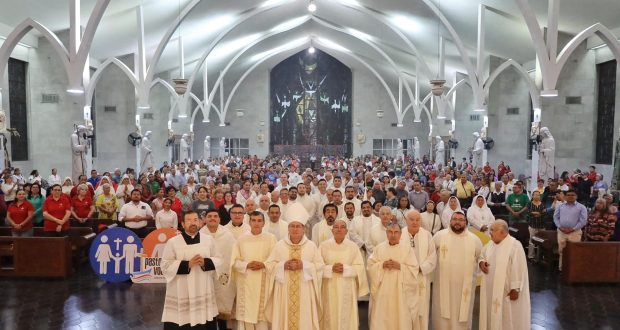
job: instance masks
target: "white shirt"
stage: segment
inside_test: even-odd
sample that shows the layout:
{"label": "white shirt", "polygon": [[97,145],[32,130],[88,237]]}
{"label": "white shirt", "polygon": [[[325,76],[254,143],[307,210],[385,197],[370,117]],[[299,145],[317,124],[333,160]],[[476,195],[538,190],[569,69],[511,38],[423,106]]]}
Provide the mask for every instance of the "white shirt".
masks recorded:
{"label": "white shirt", "polygon": [[61,184],[61,177],[57,174],[55,175],[51,174],[48,178],[48,182],[49,186],[51,186],[55,184]]}
{"label": "white shirt", "polygon": [[170,211],[166,211],[162,209],[156,214],[155,219],[156,228],[158,229],[165,228],[172,228],[176,229],[178,225],[178,218],[176,212],[175,212],[171,210]]}
{"label": "white shirt", "polygon": [[[125,218],[133,218],[137,216],[141,216],[143,217],[148,216],[153,217],[153,212],[149,205],[145,203],[140,201],[137,205],[131,202],[124,204],[121,208],[118,217],[119,221],[124,221]],[[148,222],[145,219],[144,221],[134,222],[126,222],[125,225],[128,229],[129,228],[137,229],[146,227]]]}

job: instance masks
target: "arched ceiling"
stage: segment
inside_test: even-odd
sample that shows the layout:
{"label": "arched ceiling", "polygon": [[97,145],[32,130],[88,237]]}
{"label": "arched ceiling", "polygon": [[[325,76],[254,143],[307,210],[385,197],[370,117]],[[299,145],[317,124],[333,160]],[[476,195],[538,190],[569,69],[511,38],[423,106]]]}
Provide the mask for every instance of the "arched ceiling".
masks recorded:
{"label": "arched ceiling", "polygon": [[[454,71],[465,71],[461,59],[448,34],[422,0],[315,0],[318,8],[315,13],[308,13],[308,0],[245,0],[223,1],[203,0],[193,10],[175,34],[156,66],[158,72],[173,70],[179,66],[179,51],[175,39],[181,34],[184,44],[187,77],[191,75],[198,59],[203,55],[208,45],[223,31],[241,17],[255,11],[265,10],[235,26],[217,45],[207,59],[209,72],[214,74],[213,83],[219,73],[240,50],[250,43],[276,30],[280,31],[247,50],[231,67],[226,79],[233,80],[240,75],[266,52],[291,40],[306,37],[326,39],[350,51],[373,66],[384,76],[396,78],[396,73],[385,57],[360,39],[366,39],[382,49],[408,77],[413,77],[420,62],[424,61],[431,72],[431,78],[420,69],[421,81],[432,79],[438,68],[438,40],[440,34],[446,37],[446,77],[452,77]],[[530,37],[516,4],[511,0],[431,0],[441,10],[461,37],[471,56],[475,55],[478,4],[482,3],[488,8],[486,18],[486,53],[513,59],[520,63],[533,60],[535,56]],[[96,33],[91,52],[92,57],[102,61],[107,58],[137,52],[137,32],[135,6],[142,5],[144,9],[147,60],[151,57],[165,32],[189,0],[125,0],[111,2]],[[69,1],[27,0],[16,1],[1,0],[0,23],[13,27],[27,17],[34,18],[55,32],[69,28]],[[579,0],[565,0],[561,2],[560,30],[569,33],[576,33],[597,22],[601,22],[611,29],[620,27],[620,0],[598,0],[592,3]],[[529,1],[544,27],[547,15],[547,1]],[[97,0],[82,0],[81,5],[82,24],[86,21]],[[409,46],[382,21],[393,25],[408,38],[421,55],[417,57]],[[265,62],[270,64],[287,57],[287,51]],[[355,61],[345,56],[344,63],[354,65]],[[343,28],[347,33],[328,28],[329,26]]]}

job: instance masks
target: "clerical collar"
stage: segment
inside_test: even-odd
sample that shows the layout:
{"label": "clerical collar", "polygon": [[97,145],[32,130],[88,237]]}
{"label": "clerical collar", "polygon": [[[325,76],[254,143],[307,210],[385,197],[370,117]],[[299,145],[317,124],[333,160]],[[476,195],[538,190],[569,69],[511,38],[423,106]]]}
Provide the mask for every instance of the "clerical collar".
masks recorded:
{"label": "clerical collar", "polygon": [[198,231],[193,237],[188,234],[184,231],[182,233],[183,238],[187,245],[191,245],[200,243],[200,235]]}
{"label": "clerical collar", "polygon": [[243,221],[241,224],[237,225],[235,225],[232,221],[231,224],[233,227],[240,227],[243,225]]}

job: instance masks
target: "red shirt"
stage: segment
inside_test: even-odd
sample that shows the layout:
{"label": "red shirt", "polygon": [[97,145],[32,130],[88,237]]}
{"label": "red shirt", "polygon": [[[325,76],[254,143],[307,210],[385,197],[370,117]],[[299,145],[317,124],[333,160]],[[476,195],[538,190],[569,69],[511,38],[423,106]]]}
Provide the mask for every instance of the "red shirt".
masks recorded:
{"label": "red shirt", "polygon": [[[77,189],[77,185],[73,187],[70,193],[70,197],[72,198],[77,196],[78,194]],[[93,198],[94,194],[94,190],[92,186],[87,184],[88,190],[88,192],[91,198]]]}
{"label": "red shirt", "polygon": [[[28,212],[34,212],[34,208],[32,204],[28,201],[24,201],[21,205],[17,206],[18,202],[12,203],[8,206],[7,212],[10,216],[13,222],[17,224],[20,224],[24,222],[28,216]],[[31,230],[33,227],[32,221],[29,221],[26,225],[19,229],[11,229],[15,232],[25,232]]]}
{"label": "red shirt", "polygon": [[215,205],[215,209],[219,209],[220,206],[225,204],[225,199],[221,198],[223,199],[217,200],[219,199],[213,199],[214,205]]}
{"label": "red shirt", "polygon": [[175,197],[174,200],[173,205],[172,203],[171,210],[174,211],[177,215],[178,219],[183,219],[182,216],[183,213],[182,208],[182,204],[180,200],[180,199]]}
{"label": "red shirt", "polygon": [[81,200],[76,196],[74,197],[73,197],[71,201],[71,205],[73,208],[74,213],[80,218],[87,218],[90,212],[91,208],[93,204],[92,200],[90,197],[86,196]]}
{"label": "red shirt", "polygon": [[[61,196],[57,201],[51,196],[46,199],[43,205],[43,212],[47,212],[52,216],[58,219],[63,219],[65,215],[66,211],[70,210],[71,204],[69,198],[65,195],[61,195]],[[46,219],[44,219],[44,231],[56,231],[57,223]],[[67,231],[69,228],[69,220],[62,225],[62,231]]]}

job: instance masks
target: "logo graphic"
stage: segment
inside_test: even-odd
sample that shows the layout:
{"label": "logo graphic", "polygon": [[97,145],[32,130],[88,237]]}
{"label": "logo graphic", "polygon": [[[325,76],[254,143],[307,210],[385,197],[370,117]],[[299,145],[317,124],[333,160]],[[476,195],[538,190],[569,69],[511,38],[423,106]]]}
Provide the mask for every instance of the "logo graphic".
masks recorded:
{"label": "logo graphic", "polygon": [[177,229],[167,228],[165,229],[159,229],[152,232],[147,235],[143,242],[144,247],[143,252],[140,256],[140,269],[131,274],[131,280],[135,283],[165,283],[166,281],[161,268],[161,260],[167,241],[178,234]]}
{"label": "logo graphic", "polygon": [[111,228],[100,233],[95,239],[90,249],[89,257],[91,266],[95,273],[102,279],[108,282],[122,282],[130,279],[130,274],[140,269],[140,261],[139,256],[143,249],[142,243],[140,239],[136,234],[129,230],[124,228]]}

